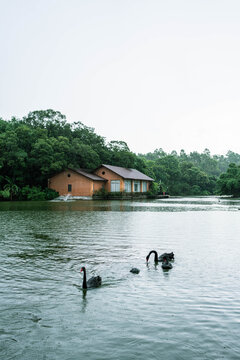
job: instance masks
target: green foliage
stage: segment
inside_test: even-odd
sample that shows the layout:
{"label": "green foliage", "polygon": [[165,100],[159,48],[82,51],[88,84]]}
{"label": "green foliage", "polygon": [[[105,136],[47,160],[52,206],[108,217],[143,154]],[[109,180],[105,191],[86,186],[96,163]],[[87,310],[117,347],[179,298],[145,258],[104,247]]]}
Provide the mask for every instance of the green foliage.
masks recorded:
{"label": "green foliage", "polygon": [[230,190],[233,191],[233,185],[228,184],[228,188],[222,189],[218,181],[218,188],[217,185],[217,179],[222,173],[226,171],[233,158],[236,164],[240,165],[240,155],[229,151],[226,156],[220,155],[211,155],[209,150],[205,149],[203,153],[199,153],[195,151],[187,155],[184,150],[181,150],[179,156],[175,150],[169,154],[165,153],[161,148],[155,150],[153,153],[139,154],[139,158],[145,160],[147,167],[146,175],[147,174],[161,184],[163,191],[167,191],[172,195],[208,195],[218,193],[222,191],[229,194]]}
{"label": "green foliage", "polygon": [[103,199],[107,199],[108,195],[108,194],[107,190],[103,187],[101,189],[94,192],[94,196],[92,197],[99,197]]}
{"label": "green foliage", "polygon": [[151,193],[165,191],[172,195],[194,195],[213,194],[217,191],[216,182],[218,185],[218,189],[221,193],[238,194],[238,171],[228,164],[234,162],[238,167],[240,163],[240,155],[229,151],[226,156],[220,155],[211,156],[210,151],[206,148],[202,154],[195,151],[188,154],[181,150],[179,156],[174,149],[169,155],[161,148],[156,149],[153,153],[137,154],[131,152],[125,141],[111,141],[106,144],[105,138],[96,134],[93,128],[86,126],[80,122],[68,123],[65,116],[59,112],[51,109],[34,111],[21,119],[13,118],[7,121],[0,118],[0,199],[7,199],[11,200],[22,199],[30,200],[39,199],[47,199],[57,195],[46,191],[48,178],[68,167],[93,169],[104,163],[124,167],[137,169],[154,179],[157,184],[152,186]]}
{"label": "green foliage", "polygon": [[[40,189],[47,187],[48,178],[67,167],[95,169],[103,163],[134,168],[144,172],[146,169],[145,161],[130,151],[127,145],[124,141],[112,141],[108,144],[105,143],[105,139],[95,133],[94,129],[86,126],[80,122],[76,122],[71,124],[66,122],[66,117],[59,112],[49,109],[47,110],[33,111],[21,119],[13,117],[10,121],[0,120],[0,184],[2,192],[4,185],[8,186],[5,190],[9,190],[11,199],[21,198],[26,199],[44,198],[44,195]],[[13,181],[14,187],[7,183],[6,176]],[[18,194],[16,188],[23,189]],[[8,192],[3,195],[7,197]]]}
{"label": "green foliage", "polygon": [[94,169],[98,167],[101,163],[100,158],[98,154],[90,145],[81,143],[78,138],[74,139],[73,140],[72,145],[70,151],[71,156],[69,159],[73,168],[76,167],[86,168],[90,169]]}
{"label": "green foliage", "polygon": [[237,165],[233,163],[231,163],[228,168],[226,173],[220,175],[220,176],[217,182],[218,190],[221,195],[232,195],[235,197],[239,197],[240,195],[240,166]]}
{"label": "green foliage", "polygon": [[0,199],[1,199],[5,200],[10,199],[10,191],[6,189],[7,190],[4,190],[0,191]]}
{"label": "green foliage", "polygon": [[44,190],[45,196],[45,200],[52,200],[58,197],[59,195],[60,194],[56,191],[52,189],[46,188]]}
{"label": "green foliage", "polygon": [[47,188],[43,190],[39,187],[33,186],[34,187],[30,187],[28,184],[27,186],[25,186],[21,189],[20,198],[22,200],[27,200],[31,201],[38,200],[51,200],[60,195],[55,191]]}
{"label": "green foliage", "polygon": [[150,188],[148,192],[148,195],[149,197],[154,196],[158,194],[159,194],[159,184],[155,182],[152,182],[150,186]]}
{"label": "green foliage", "polygon": [[129,148],[126,142],[122,141],[110,141],[108,145],[108,147],[111,151],[116,152],[122,152],[120,151],[130,152]]}
{"label": "green foliage", "polygon": [[23,187],[21,191],[21,200],[45,200],[45,195],[43,191],[42,191],[40,187],[35,187],[35,186],[31,188],[28,184],[27,186]]}
{"label": "green foliage", "polygon": [[19,187],[15,184],[13,179],[12,179],[7,176],[6,175],[5,179],[7,183],[4,186],[4,191],[5,189],[6,193],[9,193],[10,200],[14,199],[12,198],[17,195],[19,191]]}

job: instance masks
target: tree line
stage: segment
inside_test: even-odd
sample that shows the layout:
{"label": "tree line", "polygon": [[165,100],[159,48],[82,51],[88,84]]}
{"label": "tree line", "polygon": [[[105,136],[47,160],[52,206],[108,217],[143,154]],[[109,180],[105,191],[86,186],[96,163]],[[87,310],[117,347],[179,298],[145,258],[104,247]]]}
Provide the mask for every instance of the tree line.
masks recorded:
{"label": "tree line", "polygon": [[21,119],[14,117],[9,120],[0,119],[0,200],[13,199],[27,200],[44,199],[50,199],[56,196],[55,192],[47,188],[48,178],[68,167],[77,168],[94,169],[103,163],[136,169],[152,177],[155,181],[151,189],[152,193],[168,192],[172,195],[206,195],[220,193],[232,194],[236,196],[240,193],[240,177],[239,173],[240,155],[230,151],[225,155],[211,155],[207,149],[201,154],[194,152],[187,154],[182,149],[179,155],[175,150],[168,154],[161,149],[156,149],[153,153],[137,154],[131,152],[125,141],[114,141],[107,142],[105,138],[95,133],[94,129],[80,122],[68,123],[65,116],[59,112],[49,109],[50,110],[33,111]]}
{"label": "tree line", "polygon": [[[154,178],[161,190],[167,191],[171,194],[176,195],[211,195],[215,194],[222,195],[232,195],[236,196],[240,195],[240,188],[237,184],[236,172],[234,173],[229,170],[233,167],[239,170],[240,160],[240,155],[229,150],[226,155],[211,155],[210,151],[206,149],[201,153],[194,151],[187,155],[183,149],[178,155],[175,150],[168,154],[161,149],[155,149],[154,153],[140,154],[138,156],[145,160],[148,170],[148,174]],[[234,178],[234,186],[231,184]]]}

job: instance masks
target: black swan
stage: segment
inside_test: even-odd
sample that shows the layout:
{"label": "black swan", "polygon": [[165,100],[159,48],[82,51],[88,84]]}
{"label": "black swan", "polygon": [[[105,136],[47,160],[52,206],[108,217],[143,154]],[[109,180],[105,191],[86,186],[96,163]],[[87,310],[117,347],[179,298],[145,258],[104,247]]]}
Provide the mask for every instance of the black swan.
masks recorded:
{"label": "black swan", "polygon": [[140,270],[137,268],[132,268],[130,271],[130,272],[135,274],[139,274]]}
{"label": "black swan", "polygon": [[154,250],[150,251],[146,258],[147,263],[149,259],[149,258],[152,253],[154,253],[154,259],[155,263],[159,262],[163,262],[163,259],[166,257],[168,261],[170,261],[174,260],[174,254],[173,252],[169,253],[164,253],[158,257],[158,253]]}
{"label": "black swan", "polygon": [[100,276],[91,277],[87,282],[86,277],[86,269],[87,268],[83,267],[81,269],[81,273],[83,270],[84,275],[83,276],[83,281],[82,288],[84,289],[91,288],[95,288],[101,286],[102,280]]}
{"label": "black swan", "polygon": [[172,264],[171,264],[166,256],[163,258],[162,267],[162,268],[167,270],[172,268]]}

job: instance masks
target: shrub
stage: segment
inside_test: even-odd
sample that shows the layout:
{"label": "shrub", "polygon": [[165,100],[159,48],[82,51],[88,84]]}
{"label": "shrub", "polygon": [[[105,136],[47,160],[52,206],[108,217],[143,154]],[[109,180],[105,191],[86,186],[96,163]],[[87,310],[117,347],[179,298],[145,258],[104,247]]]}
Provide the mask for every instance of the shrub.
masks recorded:
{"label": "shrub", "polygon": [[101,198],[106,199],[108,197],[108,193],[106,189],[105,191],[105,188],[101,188],[101,189],[94,192],[93,199],[95,195],[97,197],[103,197]]}
{"label": "shrub", "polygon": [[45,190],[44,188],[45,198],[47,200],[51,200],[56,198],[60,195],[59,194],[57,191],[47,188]]}
{"label": "shrub", "polygon": [[51,200],[59,196],[58,192],[57,192],[54,190],[46,188],[47,189],[42,190],[41,187],[34,187],[36,186],[31,187],[28,185],[21,189],[20,199],[23,200],[27,200],[31,201],[38,200]]}
{"label": "shrub", "polygon": [[5,200],[10,199],[10,191],[6,189],[1,191],[0,192],[0,200],[1,198]]}
{"label": "shrub", "polygon": [[40,187],[35,187],[35,186],[31,188],[29,185],[27,185],[21,189],[21,200],[43,200],[45,199],[45,195],[43,191],[42,191]]}
{"label": "shrub", "polygon": [[159,193],[159,184],[155,182],[151,183],[149,191],[148,190],[147,194],[149,197],[153,197]]}

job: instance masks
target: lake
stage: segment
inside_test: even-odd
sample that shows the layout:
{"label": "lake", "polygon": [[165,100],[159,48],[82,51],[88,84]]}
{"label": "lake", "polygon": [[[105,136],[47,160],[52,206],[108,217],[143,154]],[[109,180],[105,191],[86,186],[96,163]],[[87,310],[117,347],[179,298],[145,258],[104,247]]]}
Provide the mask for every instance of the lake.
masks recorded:
{"label": "lake", "polygon": [[[162,359],[167,360],[240,359],[239,335],[240,331],[240,293],[239,289],[240,261],[240,200],[212,197],[176,198],[140,201],[121,201],[9,202],[0,203],[1,250],[0,255],[1,272],[0,283],[0,358],[6,360],[48,360],[86,359],[91,360],[128,360]],[[160,253],[174,251],[175,257],[172,270],[163,271],[160,263],[155,266],[153,256],[146,265],[146,256],[152,248]],[[102,287],[82,291],[82,266],[86,266],[87,278],[96,275],[102,276]],[[141,269],[139,274],[130,273],[132,266]]]}

